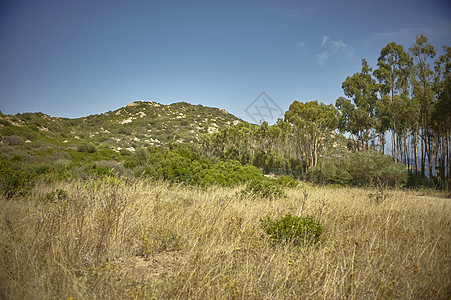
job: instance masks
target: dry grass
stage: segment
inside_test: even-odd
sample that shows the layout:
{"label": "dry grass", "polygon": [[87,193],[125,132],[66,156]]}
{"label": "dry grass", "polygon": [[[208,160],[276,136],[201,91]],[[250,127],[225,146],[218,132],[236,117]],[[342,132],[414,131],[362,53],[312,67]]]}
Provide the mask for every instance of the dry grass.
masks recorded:
{"label": "dry grass", "polygon": [[[347,188],[338,189],[303,186],[287,191],[288,197],[270,201],[248,197],[236,197],[238,189],[212,188],[207,191],[162,183],[107,181],[39,184],[28,197],[12,200],[0,199],[0,299],[172,299],[438,299],[451,297],[451,201],[436,194],[429,196],[412,191],[391,191],[388,199],[381,203],[372,200],[367,190]],[[287,213],[298,215],[313,215],[324,227],[323,240],[318,247],[297,247],[287,244],[273,244],[260,227],[259,219],[267,215],[278,218]],[[51,191],[65,190],[60,197],[48,196]]]}

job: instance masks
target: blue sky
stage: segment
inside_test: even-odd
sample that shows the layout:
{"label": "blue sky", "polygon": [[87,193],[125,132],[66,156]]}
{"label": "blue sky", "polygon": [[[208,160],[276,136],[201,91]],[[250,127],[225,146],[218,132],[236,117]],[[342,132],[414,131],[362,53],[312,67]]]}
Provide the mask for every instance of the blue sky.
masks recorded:
{"label": "blue sky", "polygon": [[380,50],[388,43],[394,41],[408,48],[414,43],[416,35],[425,34],[440,54],[443,45],[451,46],[451,4],[447,0],[417,1],[377,1],[359,0],[345,1],[233,0],[229,1],[201,0],[185,1],[43,0],[2,0],[0,4],[0,110],[4,113],[41,112],[54,116],[74,118],[116,109],[136,100],[147,100],[167,104],[180,101],[222,108],[245,120],[252,121],[245,111],[263,91],[285,112],[294,100],[303,101],[317,100],[326,103],[333,103],[342,93],[341,84],[347,76],[359,71],[362,57],[375,67]]}

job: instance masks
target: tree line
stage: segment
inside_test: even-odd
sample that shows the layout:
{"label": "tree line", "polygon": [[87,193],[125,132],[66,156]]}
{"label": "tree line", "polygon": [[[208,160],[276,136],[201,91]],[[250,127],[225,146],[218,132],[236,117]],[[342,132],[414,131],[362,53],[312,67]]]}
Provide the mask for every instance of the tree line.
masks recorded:
{"label": "tree line", "polygon": [[[417,37],[414,45],[406,51],[402,45],[392,42],[382,49],[375,69],[371,68],[366,60],[362,58],[362,67],[360,71],[346,78],[342,84],[345,97],[338,98],[333,106],[314,101],[306,102],[293,101],[284,117],[271,126],[264,122],[259,126],[243,122],[234,126],[226,128],[215,134],[203,136],[200,145],[205,155],[228,159],[235,159],[244,164],[250,163],[268,172],[298,176],[305,176],[313,170],[328,168],[333,163],[338,173],[343,159],[352,152],[371,149],[390,154],[395,161],[404,163],[412,175],[419,178],[429,177],[445,183],[451,176],[450,153],[451,125],[451,47],[443,47],[444,54],[437,58],[434,46],[430,44],[425,35]],[[344,132],[349,135],[348,140],[343,136]]]}

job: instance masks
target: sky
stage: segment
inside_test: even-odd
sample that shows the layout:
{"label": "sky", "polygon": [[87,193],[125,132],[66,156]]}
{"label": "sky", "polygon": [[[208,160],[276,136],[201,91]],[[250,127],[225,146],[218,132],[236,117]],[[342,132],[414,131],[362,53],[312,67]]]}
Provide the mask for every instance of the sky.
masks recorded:
{"label": "sky", "polygon": [[117,109],[137,100],[153,101],[164,104],[183,101],[206,106],[222,108],[242,119],[255,123],[261,120],[273,123],[295,100],[303,102],[315,100],[332,105],[338,97],[344,96],[341,86],[346,77],[360,71],[362,57],[375,69],[381,48],[391,42],[402,44],[406,50],[414,44],[416,35],[425,34],[440,56],[442,46],[451,46],[451,1],[445,0],[389,0],[374,1],[364,0],[339,1],[289,0],[208,0],[163,1],[123,0],[0,0],[0,110],[5,114],[40,112],[53,116],[75,118]]}

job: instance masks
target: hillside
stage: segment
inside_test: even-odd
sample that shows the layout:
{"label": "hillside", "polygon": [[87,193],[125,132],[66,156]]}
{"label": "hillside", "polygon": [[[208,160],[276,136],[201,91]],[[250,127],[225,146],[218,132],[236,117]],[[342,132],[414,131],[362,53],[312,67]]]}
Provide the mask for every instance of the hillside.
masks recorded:
{"label": "hillside", "polygon": [[200,105],[193,105],[183,102],[165,105],[154,102],[136,101],[114,111],[73,119],[53,117],[42,113],[25,113],[14,115],[0,115],[0,134],[3,144],[10,145],[25,143],[34,144],[35,148],[40,146],[44,143],[48,143],[61,146],[76,146],[80,141],[89,142],[104,148],[120,150],[125,148],[134,151],[136,147],[165,145],[169,143],[196,143],[202,133],[215,133],[222,127],[240,123],[239,119],[222,109],[207,107]]}

